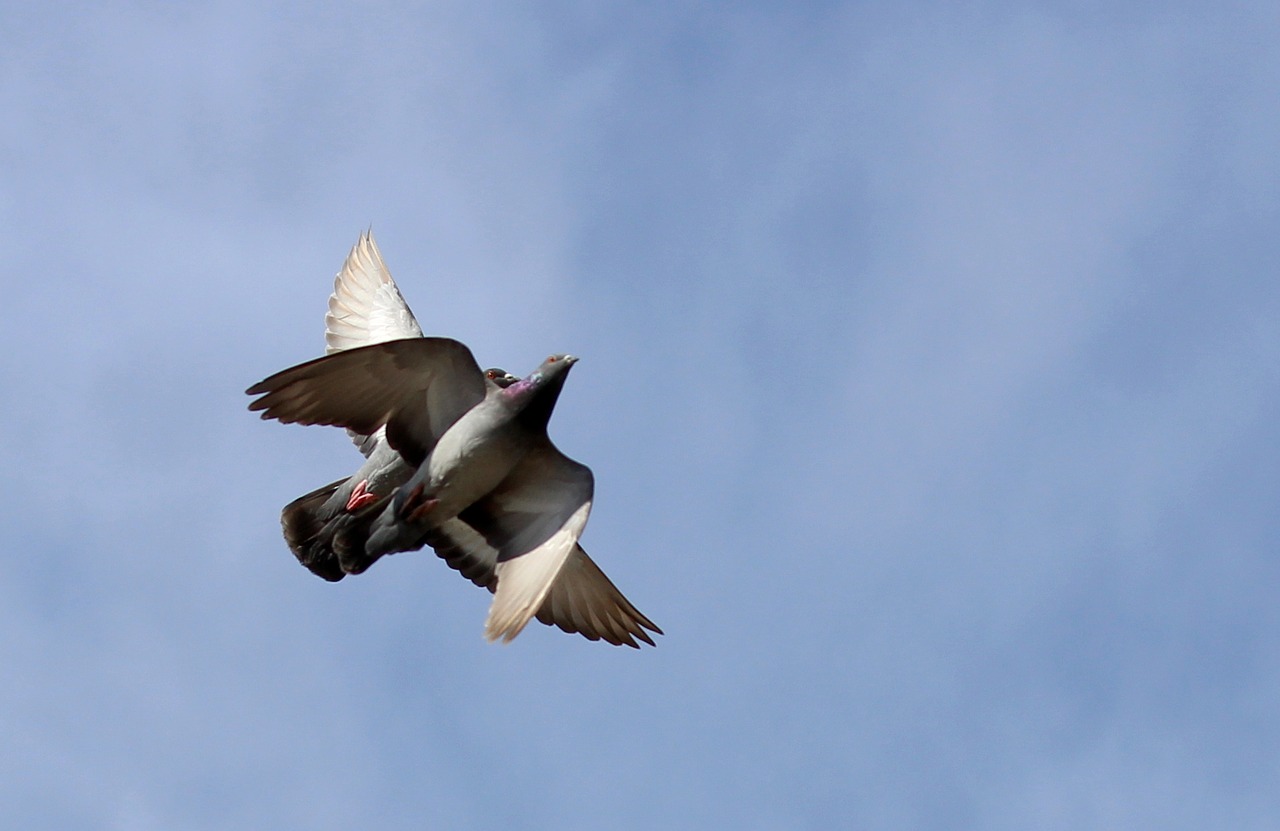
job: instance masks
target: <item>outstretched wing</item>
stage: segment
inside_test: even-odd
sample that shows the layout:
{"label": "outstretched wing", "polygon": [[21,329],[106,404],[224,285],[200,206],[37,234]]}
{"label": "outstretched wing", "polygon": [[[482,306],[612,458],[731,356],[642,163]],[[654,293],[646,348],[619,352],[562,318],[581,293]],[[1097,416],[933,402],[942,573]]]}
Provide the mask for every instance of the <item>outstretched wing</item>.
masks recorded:
{"label": "outstretched wing", "polygon": [[386,266],[371,231],[366,231],[352,248],[341,270],[336,276],[325,319],[326,354],[329,354],[391,340],[422,337],[423,332]]}
{"label": "outstretched wing", "polygon": [[[363,234],[351,250],[341,270],[336,276],[325,319],[326,354],[397,339],[423,337],[423,332],[393,279],[369,230]],[[351,431],[352,440],[366,457],[370,456],[385,439],[385,431],[379,431],[370,436]]]}
{"label": "outstretched wing", "polygon": [[601,638],[612,644],[639,648],[633,637],[651,645],[655,643],[645,629],[661,635],[663,631],[633,606],[578,544],[552,585],[536,616],[540,622],[558,627],[567,633],[580,633],[591,641]]}
{"label": "outstretched wing", "polygon": [[[608,643],[638,648],[637,640],[655,645],[646,629],[658,634],[663,632],[627,599],[579,545],[575,545],[535,615],[540,622],[557,627],[570,634],[581,634],[589,640],[604,640]],[[459,516],[428,533],[427,542],[448,565],[479,586],[496,591],[498,582],[496,570],[498,551],[487,543],[484,537]]]}
{"label": "outstretched wing", "polygon": [[[489,554],[473,536],[469,541],[466,534],[455,534],[456,548],[439,552],[453,565],[478,584],[488,586],[496,592],[486,624],[487,639],[511,641],[543,607],[568,564],[581,549],[577,543],[590,514],[594,485],[591,469],[566,457],[546,438],[533,447],[496,489],[460,514],[458,518],[495,553]],[[615,634],[603,620],[609,616],[601,608],[595,618],[584,611],[595,606],[607,606],[612,599],[606,589],[601,597],[579,596],[577,590],[592,582],[598,591],[607,586],[617,592],[605,578],[604,585],[592,579],[599,570],[576,561],[562,590],[554,595],[552,606],[546,609],[547,617],[569,631],[589,631],[599,637]],[[585,612],[575,619],[570,612]],[[559,604],[563,605],[560,615],[555,614]]]}
{"label": "outstretched wing", "polygon": [[564,456],[546,439],[529,451],[497,488],[478,503],[478,511],[467,510],[474,526],[499,553],[495,570],[498,582],[485,629],[487,639],[509,641],[516,637],[541,606],[584,529],[591,509],[594,481],[590,469]]}
{"label": "outstretched wing", "polygon": [[411,465],[419,465],[447,428],[485,397],[485,379],[468,347],[448,338],[414,338],[387,342],[336,353],[284,370],[247,389],[247,394],[261,396],[249,405],[251,411],[262,411],[262,417],[288,423],[334,425],[368,436],[385,425],[389,443]]}

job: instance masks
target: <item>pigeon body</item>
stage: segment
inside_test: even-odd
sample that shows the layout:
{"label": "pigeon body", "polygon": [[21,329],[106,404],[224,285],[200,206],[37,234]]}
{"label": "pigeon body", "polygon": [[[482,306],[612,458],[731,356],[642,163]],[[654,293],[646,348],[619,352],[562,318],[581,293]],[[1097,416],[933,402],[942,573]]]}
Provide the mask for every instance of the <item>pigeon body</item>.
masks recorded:
{"label": "pigeon body", "polygon": [[[260,396],[249,408],[286,423],[335,425],[366,435],[385,426],[387,443],[418,468],[373,522],[361,562],[371,562],[384,555],[425,545],[430,530],[467,511],[469,524],[497,551],[495,597],[485,632],[490,639],[513,639],[540,607],[569,555],[573,553],[590,511],[594,484],[589,469],[561,455],[546,435],[547,423],[575,357],[553,354],[534,373],[504,389],[485,395],[483,376],[466,346],[444,338],[418,338],[382,343],[341,352],[277,373],[247,391]],[[359,522],[353,522],[352,537],[359,540]]]}
{"label": "pigeon body", "polygon": [[[413,475],[414,470],[385,439],[385,430],[381,429],[369,437],[352,434],[358,443],[370,452],[365,462],[352,476],[329,484],[291,502],[282,512],[281,522],[287,544],[301,563],[314,573],[330,581],[337,581],[347,575],[364,572],[380,555],[368,557],[361,550],[353,553],[349,543],[336,542],[349,536],[360,524],[360,509],[384,504],[393,493]],[[494,368],[485,371],[488,395],[515,382],[515,377],[500,369]]]}
{"label": "pigeon body", "polygon": [[422,546],[425,530],[451,519],[499,486],[533,448],[550,443],[546,433],[547,420],[567,374],[577,359],[573,356],[553,355],[528,377],[493,394],[462,416],[445,434],[375,522],[365,550],[371,557]]}

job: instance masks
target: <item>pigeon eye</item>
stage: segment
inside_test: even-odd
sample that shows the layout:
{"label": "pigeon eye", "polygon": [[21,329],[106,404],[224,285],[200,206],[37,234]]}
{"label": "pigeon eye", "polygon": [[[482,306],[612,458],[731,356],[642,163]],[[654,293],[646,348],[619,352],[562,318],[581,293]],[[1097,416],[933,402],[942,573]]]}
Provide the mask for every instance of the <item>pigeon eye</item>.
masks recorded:
{"label": "pigeon eye", "polygon": [[550,363],[554,363],[558,360],[557,356],[553,355],[548,357],[547,362]]}

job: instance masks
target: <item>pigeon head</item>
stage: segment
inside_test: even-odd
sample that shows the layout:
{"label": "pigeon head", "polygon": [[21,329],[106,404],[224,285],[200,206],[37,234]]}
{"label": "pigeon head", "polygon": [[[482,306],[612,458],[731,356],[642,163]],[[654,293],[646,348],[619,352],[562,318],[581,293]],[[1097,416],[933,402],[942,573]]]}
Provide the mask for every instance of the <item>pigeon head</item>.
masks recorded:
{"label": "pigeon head", "polygon": [[563,377],[578,359],[576,356],[561,353],[552,355],[545,359],[542,363],[528,378],[542,384],[559,378],[563,383]]}
{"label": "pigeon head", "polygon": [[522,421],[532,427],[545,428],[568,373],[578,357],[566,354],[554,354],[545,359],[535,371],[506,388],[504,393],[513,404],[520,408]]}
{"label": "pigeon head", "polygon": [[492,383],[498,387],[504,389],[509,387],[520,379],[508,372],[500,368],[488,368],[484,373],[486,380]]}

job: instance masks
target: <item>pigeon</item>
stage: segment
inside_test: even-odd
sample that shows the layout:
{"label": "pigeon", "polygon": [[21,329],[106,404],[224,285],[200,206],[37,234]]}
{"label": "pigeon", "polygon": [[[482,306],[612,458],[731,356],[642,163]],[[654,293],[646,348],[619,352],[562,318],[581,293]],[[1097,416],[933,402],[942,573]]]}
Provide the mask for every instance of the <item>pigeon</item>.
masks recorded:
{"label": "pigeon", "polygon": [[[349,535],[351,527],[359,522],[359,509],[380,505],[415,471],[386,441],[383,430],[371,436],[352,434],[358,446],[369,454],[365,462],[354,474],[315,490],[289,503],[282,511],[281,522],[286,542],[299,561],[315,574],[334,583],[349,574],[363,573],[379,556],[367,557],[363,550],[352,552],[350,546],[338,542]],[[489,392],[509,386],[519,379],[504,370],[493,368],[485,370],[486,388]]]}
{"label": "pigeon", "polygon": [[512,641],[532,618],[585,638],[634,647],[663,632],[623,596],[578,543],[591,508],[594,484],[590,469],[564,456],[547,437],[546,425],[575,356],[554,354],[522,381],[496,368],[481,373],[468,348],[454,340],[424,337],[384,264],[370,233],[364,234],[337,278],[326,321],[327,356],[276,374],[247,390],[258,397],[249,408],[286,423],[329,424],[347,428],[368,459],[356,474],[301,497],[285,509],[283,521],[290,546],[309,569],[331,581],[363,570],[383,555],[430,545],[448,565],[495,595],[484,632],[490,640]]}
{"label": "pigeon", "polygon": [[[383,429],[370,435],[350,434],[367,461],[353,476],[330,483],[293,501],[282,511],[281,522],[287,544],[300,562],[315,574],[333,582],[351,573],[361,573],[374,561],[364,557],[344,559],[334,550],[333,541],[348,521],[350,513],[369,504],[375,504],[409,478],[413,470],[386,442]],[[370,230],[359,238],[336,276],[325,319],[326,354],[384,341],[424,336],[422,330],[386,266]],[[486,380],[496,388],[510,385],[518,379],[503,369],[492,368],[485,371]]]}

